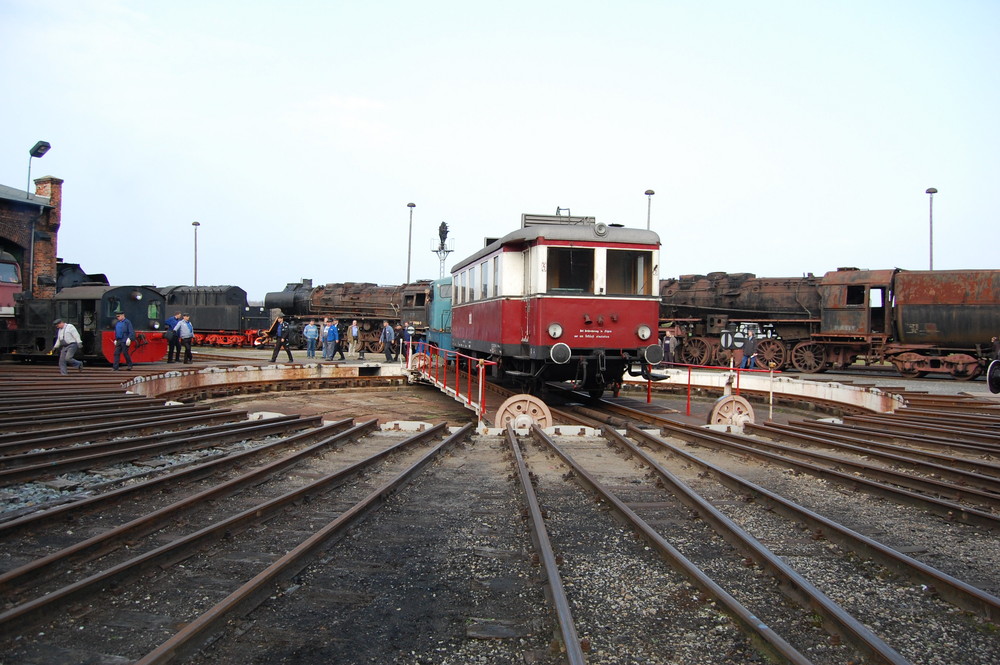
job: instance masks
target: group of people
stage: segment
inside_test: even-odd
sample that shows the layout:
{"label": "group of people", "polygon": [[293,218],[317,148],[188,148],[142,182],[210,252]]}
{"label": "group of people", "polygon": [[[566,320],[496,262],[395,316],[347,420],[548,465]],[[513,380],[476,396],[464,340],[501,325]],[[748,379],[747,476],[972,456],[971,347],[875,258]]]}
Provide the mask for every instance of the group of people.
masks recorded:
{"label": "group of people", "polygon": [[[168,363],[182,362],[186,364],[192,363],[192,343],[194,336],[194,328],[190,318],[190,314],[177,311],[165,321],[165,330],[164,335],[168,342]],[[183,362],[181,358],[181,349],[185,352]]]}
{"label": "group of people", "polygon": [[[347,342],[347,353],[353,356],[357,353],[357,359],[365,361],[365,349],[361,339],[361,328],[355,319],[343,331],[343,341],[341,337],[341,325],[339,319],[324,318],[320,325],[315,319],[310,319],[303,329],[302,334],[306,341],[306,350],[307,358],[316,358],[317,347],[321,348],[323,360],[330,361],[335,360],[338,354],[340,360],[346,360],[343,342]],[[268,337],[274,341],[271,362],[276,362],[279,354],[283,348],[290,363],[294,361],[289,344],[292,327],[282,316],[278,316],[268,331]],[[388,320],[383,320],[379,340],[385,353],[387,363],[398,359],[398,350],[394,353],[395,331]],[[409,340],[408,323],[404,327],[400,339],[404,344]]]}

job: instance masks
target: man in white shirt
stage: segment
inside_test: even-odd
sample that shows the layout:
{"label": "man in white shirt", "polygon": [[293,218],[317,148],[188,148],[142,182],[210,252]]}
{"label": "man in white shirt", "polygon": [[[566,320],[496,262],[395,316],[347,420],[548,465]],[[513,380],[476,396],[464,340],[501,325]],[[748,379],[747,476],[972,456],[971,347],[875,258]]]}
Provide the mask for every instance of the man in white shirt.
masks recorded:
{"label": "man in white shirt", "polygon": [[60,349],[59,363],[60,374],[67,375],[67,364],[70,364],[81,372],[85,363],[81,361],[75,360],[74,356],[79,347],[83,342],[75,326],[60,319],[56,319],[54,323],[58,331],[56,340],[53,349]]}

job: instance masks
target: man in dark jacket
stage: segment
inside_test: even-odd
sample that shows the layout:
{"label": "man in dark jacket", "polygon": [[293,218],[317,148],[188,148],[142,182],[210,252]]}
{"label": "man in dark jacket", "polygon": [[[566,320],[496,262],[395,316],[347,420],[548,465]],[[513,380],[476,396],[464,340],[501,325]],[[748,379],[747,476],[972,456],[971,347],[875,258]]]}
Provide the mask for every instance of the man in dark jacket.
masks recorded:
{"label": "man in dark jacket", "polygon": [[118,372],[120,356],[124,354],[125,359],[128,364],[128,370],[133,370],[133,362],[130,355],[129,347],[135,339],[135,331],[130,321],[126,318],[124,312],[117,312],[116,317],[117,321],[115,325],[115,348],[113,356],[113,370]]}
{"label": "man in dark jacket", "polygon": [[284,322],[284,318],[280,315],[272,325],[269,332],[274,340],[275,345],[272,355],[271,362],[275,362],[282,347],[285,349],[289,362],[293,362],[293,359],[288,342],[288,338],[290,333],[290,326]]}

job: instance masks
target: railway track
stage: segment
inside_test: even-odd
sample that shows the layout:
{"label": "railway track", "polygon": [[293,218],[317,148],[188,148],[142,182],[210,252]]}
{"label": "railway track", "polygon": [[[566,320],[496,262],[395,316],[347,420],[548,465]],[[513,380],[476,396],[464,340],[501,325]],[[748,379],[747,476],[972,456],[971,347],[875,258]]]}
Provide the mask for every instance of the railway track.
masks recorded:
{"label": "railway track", "polygon": [[[152,438],[125,450],[204,437],[206,455],[111,481],[93,470],[115,465],[96,461],[54,475],[80,484],[40,509],[27,505],[0,515],[1,651],[10,662],[271,663],[275,662],[700,663],[979,663],[1000,660],[995,488],[1000,472],[991,460],[995,407],[971,399],[916,398],[898,417],[872,422],[845,417],[834,424],[788,418],[734,434],[690,426],[668,408],[625,408],[622,400],[553,409],[576,422],[551,434],[476,434],[428,426],[423,432],[378,431],[374,421],[320,423],[302,417],[254,440],[225,442],[230,422],[244,422],[245,414],[216,409],[179,413],[175,422],[137,415],[101,427],[84,423],[23,432],[34,441],[0,438],[0,470],[39,467],[39,453],[73,465],[134,428],[130,438]],[[188,454],[154,448],[124,465]],[[46,480],[25,478],[0,489],[9,495]],[[618,431],[596,436],[587,427],[611,422]],[[223,421],[186,423],[209,413]]]}

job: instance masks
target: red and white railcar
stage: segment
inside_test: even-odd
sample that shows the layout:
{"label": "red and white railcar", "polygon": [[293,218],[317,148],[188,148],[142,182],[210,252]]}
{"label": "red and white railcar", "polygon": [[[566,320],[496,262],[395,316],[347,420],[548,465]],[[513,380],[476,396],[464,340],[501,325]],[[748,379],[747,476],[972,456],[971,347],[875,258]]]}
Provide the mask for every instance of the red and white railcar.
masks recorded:
{"label": "red and white railcar", "polygon": [[641,373],[662,360],[662,348],[656,336],[659,307],[658,287],[659,237],[652,231],[598,223],[591,217],[523,215],[520,229],[487,243],[483,249],[453,266],[452,345],[476,356],[498,361],[498,377],[516,382],[531,392],[547,381],[567,381],[595,396],[619,385],[626,370]]}

